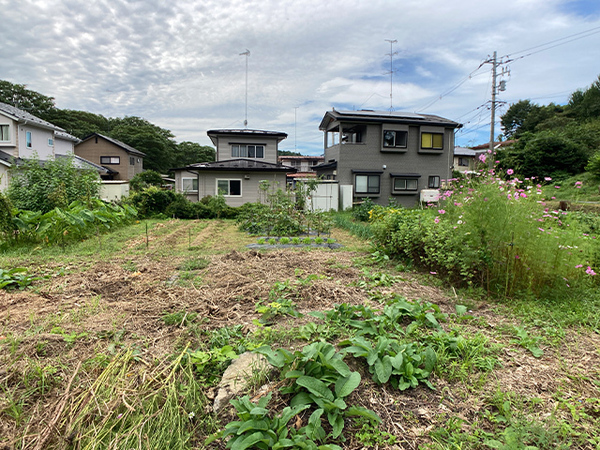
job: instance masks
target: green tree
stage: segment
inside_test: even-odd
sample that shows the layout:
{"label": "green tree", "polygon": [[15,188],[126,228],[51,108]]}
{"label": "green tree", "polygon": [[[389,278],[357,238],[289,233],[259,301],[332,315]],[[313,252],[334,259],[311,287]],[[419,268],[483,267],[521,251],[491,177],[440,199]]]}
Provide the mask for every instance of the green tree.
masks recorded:
{"label": "green tree", "polygon": [[141,191],[151,186],[159,187],[160,188],[164,182],[159,172],[149,170],[144,171],[144,172],[137,174],[129,181],[130,187],[133,191]]}
{"label": "green tree", "polygon": [[299,152],[283,150],[278,150],[278,155],[281,156],[301,156],[303,155]]}
{"label": "green tree", "polygon": [[541,177],[548,176],[559,179],[564,177],[582,172],[589,156],[588,151],[584,145],[569,138],[559,132],[551,131],[543,131],[536,133],[525,133],[515,145],[498,153],[501,168],[514,170],[523,177]]}
{"label": "green tree", "polygon": [[73,162],[73,158],[59,158],[42,162],[35,157],[24,161],[20,166],[13,166],[10,170],[10,178],[7,196],[16,208],[25,210],[38,211],[45,213],[55,208],[65,208],[72,202],[76,200],[86,201],[91,198],[98,196],[100,185],[100,178],[96,170],[83,170],[76,168]]}
{"label": "green tree", "polygon": [[533,103],[528,100],[522,100],[512,105],[502,117],[501,122],[504,134],[509,139],[517,139],[526,132],[533,132],[537,130],[538,126],[542,126],[547,121],[552,120],[563,112],[563,108],[553,103],[543,106]]}
{"label": "green tree", "polygon": [[148,170],[153,170],[161,173],[166,172],[173,167],[177,145],[173,139],[174,135],[169,130],[161,128],[140,117],[110,118],[111,131],[109,136],[131,146],[147,155],[144,161],[144,168]]}
{"label": "green tree", "polygon": [[46,120],[49,113],[55,109],[54,98],[44,95],[32,90],[27,89],[27,85],[18,84],[14,84],[4,80],[0,80],[0,102],[8,104],[23,110],[39,118]]}
{"label": "green tree", "polygon": [[588,163],[585,168],[588,172],[592,173],[595,177],[600,178],[600,152],[598,152],[589,159]]}
{"label": "green tree", "polygon": [[64,109],[53,109],[46,116],[46,120],[57,126],[62,128],[72,135],[80,139],[88,136],[93,133],[98,133],[106,135],[110,134],[110,120],[101,115],[83,111]]}
{"label": "green tree", "polygon": [[597,80],[588,88],[584,90],[576,90],[571,96],[568,105],[568,111],[570,115],[582,120],[587,120],[600,117],[600,75]]}
{"label": "green tree", "polygon": [[215,149],[210,146],[202,146],[193,142],[185,141],[177,144],[174,160],[173,167],[184,167],[194,163],[215,161],[216,153]]}

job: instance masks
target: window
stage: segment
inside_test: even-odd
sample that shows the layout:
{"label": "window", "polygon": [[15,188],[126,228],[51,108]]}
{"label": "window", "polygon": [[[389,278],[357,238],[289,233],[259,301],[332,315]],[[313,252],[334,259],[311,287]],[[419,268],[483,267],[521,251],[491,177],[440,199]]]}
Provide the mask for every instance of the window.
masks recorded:
{"label": "window", "polygon": [[421,133],[421,148],[426,149],[432,149],[439,150],[443,149],[443,133]]}
{"label": "window", "polygon": [[418,180],[414,178],[394,178],[393,183],[393,191],[416,191],[418,187]]}
{"label": "window", "polygon": [[440,177],[438,176],[429,176],[428,181],[428,188],[434,189],[438,189],[440,186]]}
{"label": "window", "polygon": [[120,157],[116,156],[101,156],[100,159],[100,163],[103,164],[112,165],[116,165],[120,164]]}
{"label": "window", "polygon": [[6,142],[10,141],[9,126],[10,125],[0,125],[0,141],[2,142]]}
{"label": "window", "polygon": [[134,157],[130,157],[129,159],[130,165],[133,165],[131,166],[135,165],[135,159]]}
{"label": "window", "polygon": [[458,159],[458,165],[464,167],[469,167],[469,160],[468,158],[460,157]]}
{"label": "window", "polygon": [[356,175],[355,180],[355,192],[358,194],[379,194],[380,190],[380,175]]}
{"label": "window", "polygon": [[383,147],[388,148],[398,147],[403,148],[407,148],[407,139],[408,131],[384,130],[383,135]]}
{"label": "window", "polygon": [[196,178],[182,178],[182,191],[187,192],[197,192],[198,190],[198,179]]}
{"label": "window", "polygon": [[366,131],[366,126],[357,125],[351,127],[343,128],[342,131],[341,144],[348,144],[363,143],[363,136]]}
{"label": "window", "polygon": [[223,195],[227,197],[236,196],[242,196],[241,189],[241,179],[217,179],[217,190],[218,194]]}
{"label": "window", "polygon": [[231,150],[231,157],[252,158],[264,158],[264,145],[255,145],[237,144],[233,144]]}
{"label": "window", "polygon": [[32,148],[32,136],[30,131],[27,131],[26,134],[26,147],[28,148]]}
{"label": "window", "polygon": [[54,142],[52,138],[49,138],[48,141],[48,146],[53,146],[54,144]]}

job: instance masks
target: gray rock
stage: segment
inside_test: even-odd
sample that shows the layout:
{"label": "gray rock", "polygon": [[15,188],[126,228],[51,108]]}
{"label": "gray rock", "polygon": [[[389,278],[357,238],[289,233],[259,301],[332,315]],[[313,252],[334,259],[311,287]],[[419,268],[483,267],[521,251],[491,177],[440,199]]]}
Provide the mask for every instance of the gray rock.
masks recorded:
{"label": "gray rock", "polygon": [[213,410],[217,414],[227,406],[230,399],[243,393],[247,388],[254,372],[273,369],[262,355],[250,352],[246,352],[241,355],[231,363],[224,373],[222,379],[217,387],[217,394],[214,401]]}

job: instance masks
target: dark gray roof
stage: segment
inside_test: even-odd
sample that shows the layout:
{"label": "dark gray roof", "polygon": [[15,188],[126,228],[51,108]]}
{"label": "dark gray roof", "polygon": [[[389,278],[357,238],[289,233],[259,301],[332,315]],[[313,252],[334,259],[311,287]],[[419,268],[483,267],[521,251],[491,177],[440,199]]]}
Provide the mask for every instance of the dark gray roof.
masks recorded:
{"label": "dark gray roof", "polygon": [[64,131],[55,131],[55,138],[57,138],[71,141],[75,142],[79,142],[81,140],[80,139]]}
{"label": "dark gray roof", "polygon": [[116,139],[97,133],[94,133],[90,135],[85,137],[78,145],[94,137],[100,137],[110,142],[126,151],[128,153],[144,157],[146,156],[146,154],[120,141]]}
{"label": "dark gray roof", "polygon": [[275,131],[262,130],[252,129],[214,129],[212,130],[208,130],[207,133],[209,135],[217,135],[219,134],[253,136],[261,136],[278,137],[284,139],[288,137],[287,133]]}
{"label": "dark gray roof", "polygon": [[296,172],[296,169],[291,167],[280,164],[276,164],[249,159],[239,158],[213,162],[197,163],[186,167],[173,169],[172,170],[210,171],[257,171],[268,172],[272,171],[279,172]]}
{"label": "dark gray roof", "polygon": [[332,162],[323,163],[312,167],[314,171],[315,170],[325,170],[336,169],[337,167],[337,161],[330,161]]}
{"label": "dark gray roof", "polygon": [[340,120],[346,122],[355,122],[359,123],[370,122],[377,122],[394,123],[427,125],[442,126],[456,128],[463,127],[458,123],[436,115],[411,113],[407,112],[362,110],[354,111],[338,111],[334,109],[331,111],[327,111],[322,120],[319,129],[324,130],[332,120]]}
{"label": "dark gray roof", "polygon": [[12,165],[12,164],[15,160],[15,158],[11,155],[5,152],[0,150],[0,160],[4,162],[5,164]]}
{"label": "dark gray roof", "polygon": [[58,131],[65,131],[65,130],[52,124],[37,117],[27,112],[13,106],[0,102],[0,111],[20,122],[29,122],[40,127],[47,128]]}

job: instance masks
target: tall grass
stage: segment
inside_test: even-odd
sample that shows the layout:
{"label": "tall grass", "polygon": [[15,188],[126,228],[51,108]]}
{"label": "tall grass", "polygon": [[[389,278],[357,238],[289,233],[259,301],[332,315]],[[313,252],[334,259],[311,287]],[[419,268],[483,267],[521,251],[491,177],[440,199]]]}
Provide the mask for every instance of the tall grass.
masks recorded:
{"label": "tall grass", "polygon": [[600,263],[595,236],[585,235],[577,221],[568,212],[552,210],[545,204],[540,185],[526,184],[516,179],[505,181],[497,177],[491,176],[483,179],[455,181],[445,193],[440,205],[421,210],[408,211],[395,208],[375,208],[372,213],[375,238],[393,253],[410,259],[435,274],[443,275],[459,283],[469,284],[476,283],[495,293],[509,297],[517,293],[529,292],[537,297],[563,292],[575,286],[598,285],[596,274]]}

